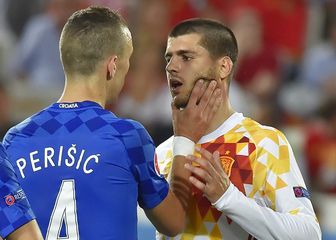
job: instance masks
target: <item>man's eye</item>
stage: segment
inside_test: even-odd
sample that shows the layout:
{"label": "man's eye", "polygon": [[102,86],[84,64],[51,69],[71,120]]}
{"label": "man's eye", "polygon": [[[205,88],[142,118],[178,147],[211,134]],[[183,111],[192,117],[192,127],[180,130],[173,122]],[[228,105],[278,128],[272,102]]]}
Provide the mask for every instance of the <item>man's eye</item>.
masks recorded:
{"label": "man's eye", "polygon": [[191,57],[185,56],[183,55],[182,57],[183,61],[190,61],[191,59]]}

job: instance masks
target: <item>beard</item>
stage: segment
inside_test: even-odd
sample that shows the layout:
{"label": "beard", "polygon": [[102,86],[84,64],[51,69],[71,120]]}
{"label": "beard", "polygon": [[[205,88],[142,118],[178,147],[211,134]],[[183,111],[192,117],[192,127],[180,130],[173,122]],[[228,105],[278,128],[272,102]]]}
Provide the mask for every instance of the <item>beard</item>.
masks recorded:
{"label": "beard", "polygon": [[[188,91],[180,96],[178,96],[174,97],[173,101],[176,108],[180,109],[184,109],[187,105],[189,101],[190,97],[194,87],[197,82],[197,81],[202,79],[206,85],[206,89],[208,87],[209,83],[213,80],[214,80],[218,79],[215,68],[214,67],[210,67],[205,73],[197,73],[197,74],[191,88],[187,90]],[[204,93],[204,91],[197,101],[197,105],[198,104]]]}

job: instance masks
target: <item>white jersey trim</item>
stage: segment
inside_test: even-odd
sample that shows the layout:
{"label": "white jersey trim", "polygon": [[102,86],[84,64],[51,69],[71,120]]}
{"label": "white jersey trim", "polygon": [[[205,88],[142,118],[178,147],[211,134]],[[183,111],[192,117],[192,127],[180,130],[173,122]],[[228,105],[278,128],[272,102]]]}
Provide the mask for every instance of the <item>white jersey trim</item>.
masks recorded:
{"label": "white jersey trim", "polygon": [[218,138],[218,137],[222,136],[228,132],[235,126],[241,122],[244,118],[243,114],[241,113],[235,112],[217,128],[217,129],[210,133],[202,137],[198,142],[200,144],[206,143]]}

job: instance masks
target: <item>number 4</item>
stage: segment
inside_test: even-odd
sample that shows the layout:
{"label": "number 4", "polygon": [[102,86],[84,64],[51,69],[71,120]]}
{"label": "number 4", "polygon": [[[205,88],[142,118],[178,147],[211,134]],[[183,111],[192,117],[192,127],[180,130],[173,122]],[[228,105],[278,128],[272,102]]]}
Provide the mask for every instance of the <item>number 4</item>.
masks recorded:
{"label": "number 4", "polygon": [[[79,235],[77,217],[76,203],[75,188],[75,182],[72,178],[67,180],[63,180],[51,215],[47,232],[46,240],[64,239],[75,240],[79,240]],[[65,227],[66,234],[65,238],[60,236],[60,232],[62,228],[63,222]]]}

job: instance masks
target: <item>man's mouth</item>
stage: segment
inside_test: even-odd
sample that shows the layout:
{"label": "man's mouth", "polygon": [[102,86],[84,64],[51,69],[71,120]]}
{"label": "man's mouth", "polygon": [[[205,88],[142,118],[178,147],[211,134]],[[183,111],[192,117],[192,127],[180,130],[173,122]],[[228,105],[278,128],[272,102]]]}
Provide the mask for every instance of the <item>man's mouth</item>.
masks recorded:
{"label": "man's mouth", "polygon": [[174,79],[171,79],[170,82],[170,87],[171,91],[175,94],[177,94],[180,88],[183,84],[183,83],[178,80]]}

